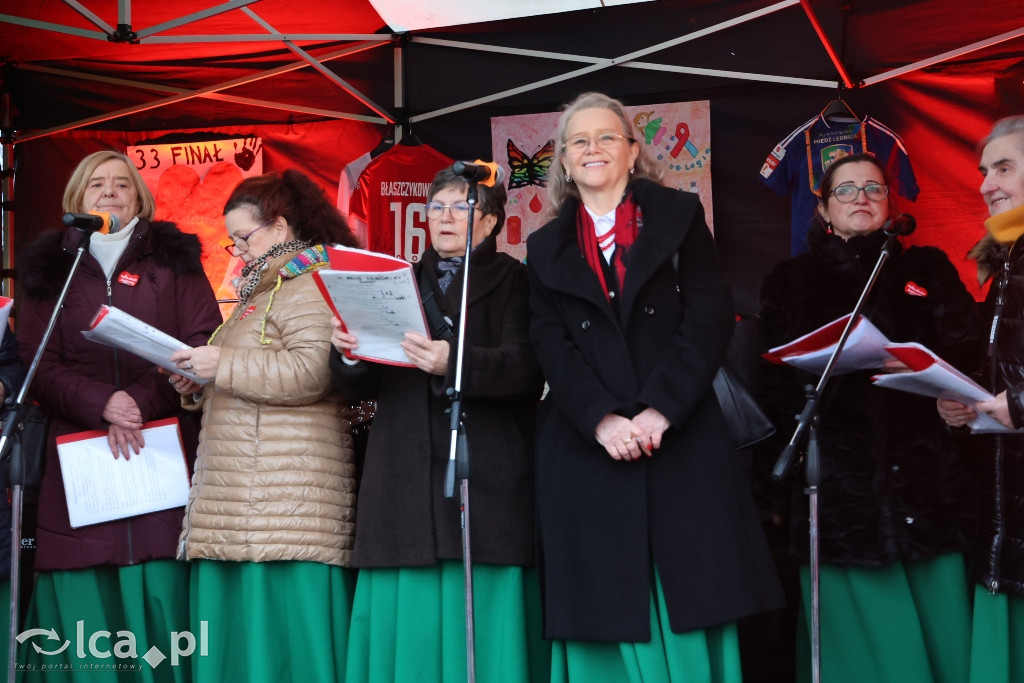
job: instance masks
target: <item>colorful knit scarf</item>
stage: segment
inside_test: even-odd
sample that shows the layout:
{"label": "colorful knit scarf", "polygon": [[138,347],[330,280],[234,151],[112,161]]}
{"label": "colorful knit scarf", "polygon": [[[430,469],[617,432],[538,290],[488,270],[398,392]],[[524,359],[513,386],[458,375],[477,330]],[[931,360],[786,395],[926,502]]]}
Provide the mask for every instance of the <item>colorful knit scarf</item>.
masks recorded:
{"label": "colorful knit scarf", "polygon": [[[231,318],[238,312],[241,316],[245,309],[244,305],[258,282],[267,262],[272,258],[271,251],[279,255],[299,251],[293,258],[279,269],[265,309],[260,329],[260,343],[267,346],[273,342],[266,336],[266,324],[274,299],[284,280],[289,280],[322,267],[329,266],[329,258],[324,245],[308,246],[309,242],[299,241],[290,241],[276,245],[269,251],[244,269],[242,275],[249,271],[248,278],[243,287],[238,289],[241,302],[232,313]],[[223,322],[211,335],[208,344],[215,338],[224,324]],[[250,271],[258,262],[261,266]],[[254,270],[255,280],[251,277]]]}
{"label": "colorful knit scarf", "polygon": [[303,250],[310,246],[308,241],[293,240],[273,245],[268,251],[244,267],[239,276],[235,279],[234,283],[239,299],[245,302],[259,283],[268,262],[273,259],[284,254]]}

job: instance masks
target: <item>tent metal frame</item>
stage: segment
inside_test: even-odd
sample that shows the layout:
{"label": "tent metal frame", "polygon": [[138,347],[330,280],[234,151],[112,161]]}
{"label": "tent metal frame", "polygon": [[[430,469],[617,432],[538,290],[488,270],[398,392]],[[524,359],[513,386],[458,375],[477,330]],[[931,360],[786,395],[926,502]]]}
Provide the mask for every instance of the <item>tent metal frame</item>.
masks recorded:
{"label": "tent metal frame", "polygon": [[[404,125],[446,115],[612,67],[616,67],[821,88],[862,88],[944,62],[1024,35],[1023,27],[855,82],[847,72],[807,0],[783,0],[723,22],[616,57],[607,58],[422,37],[414,34],[282,34],[249,7],[259,0],[233,0],[134,32],[131,28],[131,0],[118,0],[118,28],[112,27],[76,0],[63,0],[100,30],[91,30],[0,14],[0,22],[99,40],[153,44],[177,44],[223,42],[279,42],[300,59],[283,66],[193,90],[32,64],[18,64],[17,69],[113,84],[168,94],[159,99],[27,134],[15,134],[15,144],[119,118],[198,97],[289,112],[399,126],[398,135]],[[839,80],[813,79],[639,61],[644,57],[792,7],[801,7],[838,74]],[[404,117],[405,111],[401,38],[420,44],[584,64],[564,73],[431,111]],[[372,114],[359,114],[226,94],[225,90],[309,66],[366,107]],[[394,77],[395,99],[391,110],[378,104],[328,68],[325,63],[386,44],[394,44]],[[252,34],[167,36],[158,34],[235,9],[245,13],[266,32]],[[350,46],[316,57],[298,45],[302,42],[352,42]]]}
{"label": "tent metal frame", "polygon": [[[829,89],[864,88],[1024,36],[1024,26],[859,80],[851,76],[810,5],[810,0],[781,0],[725,21],[615,57],[600,57],[433,38],[415,33],[281,33],[250,7],[260,0],[227,0],[214,6],[135,31],[132,27],[132,0],[117,0],[117,26],[110,25],[78,0],[62,0],[96,29],[82,28],[0,13],[0,22],[103,42],[156,45],[215,43],[264,43],[283,45],[297,60],[241,77],[192,89],[30,63],[4,66],[76,80],[110,84],[155,93],[155,100],[22,135],[14,129],[10,93],[0,91],[0,255],[4,271],[0,275],[0,293],[12,296],[10,274],[13,264],[14,149],[17,144],[198,98],[323,117],[395,126],[395,142],[400,141],[404,126],[472,108],[613,67]],[[813,29],[838,76],[836,80],[811,79],[763,73],[743,72],[643,61],[647,56],[798,6]],[[430,111],[406,116],[404,42],[576,64],[563,73]],[[311,68],[366,108],[370,114],[331,110],[257,98],[233,96],[225,91],[304,68]],[[394,100],[390,108],[379,104],[327,67],[329,62],[387,45],[392,46]],[[213,35],[208,34],[166,35],[169,31],[232,11],[244,12],[263,32]],[[345,45],[317,56],[299,44],[340,43]]]}
{"label": "tent metal frame", "polygon": [[[88,80],[172,94],[168,97],[91,117],[59,126],[18,136],[16,142],[23,142],[126,116],[194,98],[212,99],[292,112],[310,113],[332,118],[358,120],[373,123],[394,123],[392,116],[372,116],[305,107],[288,103],[275,102],[268,100],[232,96],[220,92],[234,87],[252,83],[308,66],[309,62],[304,60],[212,85],[196,90],[188,90],[162,84],[123,79],[76,71],[27,64],[18,66],[22,70],[33,71],[83,80]],[[390,43],[390,37],[383,41],[357,43],[314,60],[320,64]],[[337,84],[359,100],[371,101],[353,88],[340,85],[345,82],[339,78]]]}

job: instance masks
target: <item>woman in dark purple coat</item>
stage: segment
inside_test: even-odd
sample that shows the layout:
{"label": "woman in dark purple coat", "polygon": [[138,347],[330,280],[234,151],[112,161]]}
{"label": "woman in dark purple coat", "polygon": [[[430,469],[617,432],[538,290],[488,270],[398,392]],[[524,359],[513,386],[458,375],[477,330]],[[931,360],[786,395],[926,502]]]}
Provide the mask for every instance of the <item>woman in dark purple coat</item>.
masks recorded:
{"label": "woman in dark purple coat", "polygon": [[[165,656],[169,653],[171,631],[188,632],[188,566],[173,559],[184,510],[179,508],[72,529],[55,441],[57,436],[90,430],[106,431],[113,458],[138,457],[143,423],[172,416],[180,418],[187,458],[194,458],[197,428],[180,408],[178,395],[156,367],[136,356],[85,339],[82,334],[101,305],[111,305],[191,345],[203,345],[222,320],[211,287],[201,268],[199,239],[168,223],[154,222],[155,200],[128,158],[110,150],[87,155],[74,172],[63,195],[65,212],[106,212],[120,219],[116,233],[95,233],[72,280],[62,310],[31,387],[31,396],[51,413],[50,439],[39,503],[36,568],[39,572],[26,627],[56,629],[59,638],[72,640],[108,630],[112,634],[42,658],[32,649],[26,651],[40,663],[69,667],[59,673],[65,681],[81,675],[93,683],[118,676],[112,665],[139,666],[139,659],[125,658],[124,631],[132,633],[139,657],[155,645]],[[45,232],[18,257],[18,269],[25,298],[18,318],[22,357],[27,361],[33,358],[84,233],[76,229]],[[179,680],[189,668],[166,665],[157,669],[141,663],[159,680]],[[82,670],[99,663],[107,670]]]}

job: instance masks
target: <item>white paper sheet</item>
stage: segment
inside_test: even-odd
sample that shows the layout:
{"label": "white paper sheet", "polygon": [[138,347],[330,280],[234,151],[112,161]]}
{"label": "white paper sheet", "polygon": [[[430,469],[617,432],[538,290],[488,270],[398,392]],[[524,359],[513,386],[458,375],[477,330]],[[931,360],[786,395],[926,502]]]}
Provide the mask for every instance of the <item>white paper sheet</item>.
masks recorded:
{"label": "white paper sheet", "polygon": [[56,440],[71,526],[75,528],[181,506],[187,502],[190,485],[178,422],[174,417],[144,425],[143,430],[145,445],[138,454],[132,453],[130,459],[114,458],[108,445],[106,432],[97,430],[62,436]]}
{"label": "white paper sheet", "polygon": [[[850,317],[846,315],[819,328],[787,344],[772,349],[763,356],[774,362],[783,362],[819,375],[823,372]],[[833,376],[858,370],[879,368],[892,357],[883,348],[890,342],[866,317],[860,316],[851,333],[833,370]]]}
{"label": "white paper sheet", "polygon": [[[876,375],[871,378],[878,386],[936,398],[949,398],[969,405],[994,398],[990,393],[924,346],[917,343],[892,343],[865,316],[860,316],[851,333],[833,371],[834,376],[858,370],[882,368],[886,361],[896,357],[910,368],[912,372],[899,372]],[[846,315],[788,343],[771,349],[763,355],[769,361],[788,364],[821,375],[851,315]],[[990,416],[979,414],[969,425],[973,433],[997,433],[1014,432]]]}
{"label": "white paper sheet", "polygon": [[[972,405],[977,402],[993,400],[993,395],[926,347],[917,343],[889,344],[887,351],[910,368],[911,372],[888,373],[871,377],[875,384],[879,386],[934,398],[943,398],[955,400],[967,405]],[[1015,432],[986,414],[979,414],[968,425],[974,433],[996,433]]]}
{"label": "white paper sheet", "polygon": [[114,307],[102,305],[94,317],[89,330],[81,332],[89,340],[127,351],[171,372],[182,375],[199,384],[205,384],[210,381],[181,370],[169,357],[176,351],[192,348],[189,345],[138,319]]}
{"label": "white paper sheet", "polygon": [[0,296],[0,341],[3,340],[5,334],[9,332],[9,319],[13,304],[13,299],[6,297]]}

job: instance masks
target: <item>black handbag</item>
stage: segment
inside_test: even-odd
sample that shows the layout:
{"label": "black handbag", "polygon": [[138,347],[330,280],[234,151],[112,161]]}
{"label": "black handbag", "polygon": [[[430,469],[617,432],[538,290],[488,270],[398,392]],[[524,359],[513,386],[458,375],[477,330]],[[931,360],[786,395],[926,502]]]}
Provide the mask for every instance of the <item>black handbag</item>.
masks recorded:
{"label": "black handbag", "polygon": [[775,428],[758,404],[752,393],[737,372],[726,362],[720,368],[713,381],[713,387],[721,407],[730,436],[737,449],[748,448],[770,437],[775,432]]}
{"label": "black handbag", "polygon": [[[757,374],[757,364],[762,349],[760,322],[758,317],[746,317],[737,321],[722,364],[713,381],[713,388],[720,405],[731,438],[737,450],[750,447],[772,436],[775,432],[774,425],[759,405],[751,388],[751,382],[744,378],[755,378]],[[672,267],[678,272],[678,253],[672,256]]]}
{"label": "black handbag", "polygon": [[758,404],[756,397],[745,377],[756,378],[760,333],[759,320],[755,318],[744,318],[737,323],[723,362],[713,381],[713,387],[719,402],[731,438],[737,449],[748,448],[772,436],[775,431],[774,425]]}

